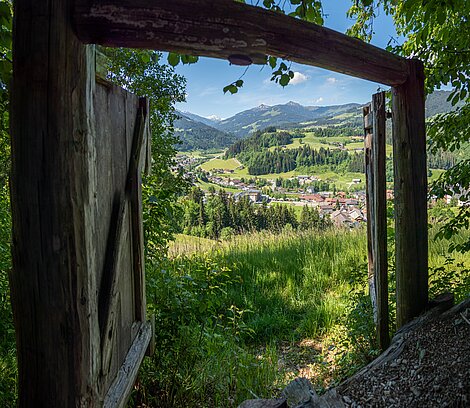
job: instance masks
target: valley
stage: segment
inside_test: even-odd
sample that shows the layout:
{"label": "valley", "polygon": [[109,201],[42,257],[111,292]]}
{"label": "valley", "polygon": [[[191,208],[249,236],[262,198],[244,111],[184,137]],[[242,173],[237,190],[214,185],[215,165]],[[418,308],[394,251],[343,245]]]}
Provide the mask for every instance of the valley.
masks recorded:
{"label": "valley", "polygon": [[[297,221],[283,221],[281,227],[286,223],[296,226],[301,217],[302,210],[305,206],[317,211],[320,218],[329,220],[337,227],[358,227],[366,221],[366,206],[362,117],[362,106],[358,104],[323,107],[306,107],[293,102],[282,105],[270,106],[263,105],[239,113],[228,119],[205,118],[186,112],[181,114],[181,119],[174,124],[183,143],[176,160],[177,166],[193,186],[200,188],[206,196],[205,203],[210,202],[220,189],[227,196],[222,201],[232,200],[235,206],[241,199],[247,199],[252,206],[253,216],[260,217],[270,216],[261,207],[285,206],[297,216]],[[181,230],[192,231],[192,235],[204,237],[217,238],[225,227],[238,232],[245,230],[234,222],[221,222],[206,216],[204,221],[192,221],[181,224]],[[433,181],[458,158],[451,156],[430,155],[429,182]],[[393,172],[391,136],[391,126],[387,126],[387,199],[393,199]],[[438,92],[430,98],[429,114],[434,114],[450,108],[446,92]],[[199,210],[205,212],[204,203],[200,201],[192,204],[203,208]],[[254,225],[254,231],[263,229]],[[225,204],[227,212],[231,204]]]}

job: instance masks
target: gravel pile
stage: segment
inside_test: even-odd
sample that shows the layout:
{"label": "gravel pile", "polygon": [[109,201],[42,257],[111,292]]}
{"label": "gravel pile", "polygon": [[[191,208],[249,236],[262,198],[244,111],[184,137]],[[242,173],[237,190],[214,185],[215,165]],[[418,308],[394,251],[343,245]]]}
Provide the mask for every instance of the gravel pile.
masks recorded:
{"label": "gravel pile", "polygon": [[385,407],[389,408],[396,407],[404,408],[421,407],[429,408],[438,407],[470,407],[470,306],[454,314],[446,314],[441,318],[425,324],[417,329],[404,334],[405,338],[405,345],[403,351],[398,358],[386,362],[357,375],[343,387],[339,387],[338,391],[342,395],[344,404],[348,407]]}

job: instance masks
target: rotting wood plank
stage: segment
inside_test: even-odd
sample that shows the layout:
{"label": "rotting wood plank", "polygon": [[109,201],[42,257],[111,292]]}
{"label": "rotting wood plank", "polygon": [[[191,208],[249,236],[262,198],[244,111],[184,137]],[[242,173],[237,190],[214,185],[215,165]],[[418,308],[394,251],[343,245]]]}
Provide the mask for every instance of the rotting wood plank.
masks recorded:
{"label": "rotting wood plank", "polygon": [[[109,233],[107,253],[100,292],[100,303],[99,308],[100,316],[102,363],[102,375],[107,375],[111,358],[113,339],[116,335],[117,328],[116,320],[118,293],[119,266],[122,265],[121,252],[124,240],[124,224],[131,220],[131,228],[133,252],[134,303],[136,320],[141,321],[145,320],[145,303],[143,253],[143,235],[141,223],[142,219],[140,213],[140,173],[142,166],[142,155],[146,126],[147,102],[145,98],[140,98],[132,138],[129,163],[125,180],[124,192],[115,195]],[[131,218],[128,217],[128,210],[131,206]],[[117,181],[123,178],[120,174]]]}
{"label": "rotting wood plank", "polygon": [[231,0],[171,0],[75,0],[74,22],[77,35],[83,42],[115,47],[143,48],[225,59],[232,55],[240,54],[250,57],[254,63],[266,63],[266,56],[274,56],[288,59],[295,62],[314,66],[389,85],[403,84],[408,76],[408,66],[405,59],[359,40],[330,29],[277,13]]}
{"label": "rotting wood plank", "polygon": [[385,165],[386,157],[386,140],[385,129],[386,123],[385,100],[385,91],[373,95],[371,104],[364,108],[365,152],[366,193],[367,213],[368,274],[369,288],[377,334],[378,343],[381,350],[385,349],[389,346],[388,309],[387,247],[386,183]]}
{"label": "rotting wood plank", "polygon": [[427,307],[428,297],[428,256],[427,187],[424,80],[424,70],[423,63],[418,60],[408,60],[410,76],[406,83],[392,88],[394,185],[395,191],[395,234],[397,313],[397,327],[400,327],[425,311]]}
{"label": "rotting wood plank", "polygon": [[108,241],[107,259],[105,264],[105,268],[99,296],[100,302],[99,314],[100,314],[101,339],[102,361],[102,375],[106,375],[109,371],[109,367],[112,351],[111,345],[116,334],[117,329],[116,320],[118,293],[119,266],[122,264],[121,259],[121,253],[123,245],[123,234],[124,224],[127,219],[128,206],[122,194],[117,194],[115,198],[113,213],[111,220],[110,233]]}

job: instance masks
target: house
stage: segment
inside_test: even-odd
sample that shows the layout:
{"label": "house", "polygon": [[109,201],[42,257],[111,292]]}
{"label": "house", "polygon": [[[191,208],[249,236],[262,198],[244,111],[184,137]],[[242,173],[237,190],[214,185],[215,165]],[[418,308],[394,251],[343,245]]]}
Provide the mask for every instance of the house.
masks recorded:
{"label": "house", "polygon": [[337,211],[332,212],[330,217],[333,223],[336,227],[347,227],[352,228],[354,223],[353,221],[346,212],[339,210],[335,210]]}
{"label": "house", "polygon": [[324,199],[321,195],[317,194],[305,194],[300,197],[301,200],[306,201],[319,203],[324,201]]}
{"label": "house", "polygon": [[360,209],[356,208],[351,208],[348,212],[349,217],[354,221],[358,222],[362,222],[366,221],[366,217],[365,216]]}

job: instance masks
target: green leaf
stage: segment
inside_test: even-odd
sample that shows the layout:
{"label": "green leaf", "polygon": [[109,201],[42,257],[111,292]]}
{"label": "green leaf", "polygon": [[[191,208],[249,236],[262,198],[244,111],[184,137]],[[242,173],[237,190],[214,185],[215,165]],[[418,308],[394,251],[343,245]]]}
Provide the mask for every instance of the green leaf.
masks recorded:
{"label": "green leaf", "polygon": [[238,92],[238,89],[236,85],[232,84],[230,84],[223,88],[224,95],[227,92],[231,92],[229,93],[234,94]]}
{"label": "green leaf", "polygon": [[239,88],[243,86],[244,82],[244,81],[240,79],[235,82],[235,86]]}
{"label": "green leaf", "polygon": [[439,9],[437,15],[437,20],[440,25],[444,24],[446,20],[446,17],[445,10]]}
{"label": "green leaf", "polygon": [[263,3],[264,7],[268,8],[268,9],[272,7],[274,3],[274,0],[263,0]]}
{"label": "green leaf", "polygon": [[283,74],[280,79],[279,81],[280,85],[284,87],[287,86],[290,81],[290,79],[289,75],[285,74]]}
{"label": "green leaf", "polygon": [[187,65],[196,63],[198,61],[199,57],[195,56],[187,55],[181,55],[181,62],[186,65],[187,63]]}
{"label": "green leaf", "polygon": [[142,56],[142,61],[147,64],[150,63],[151,59],[151,58],[150,54],[146,53],[143,53]]}
{"label": "green leaf", "polygon": [[268,60],[268,62],[271,68],[274,69],[276,67],[277,63],[277,58],[272,56],[270,56]]}
{"label": "green leaf", "polygon": [[174,67],[178,65],[180,61],[181,57],[179,54],[171,53],[168,54],[168,59],[167,59],[169,64]]}

